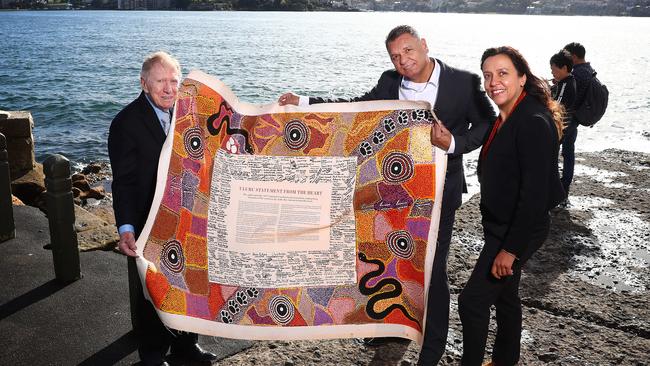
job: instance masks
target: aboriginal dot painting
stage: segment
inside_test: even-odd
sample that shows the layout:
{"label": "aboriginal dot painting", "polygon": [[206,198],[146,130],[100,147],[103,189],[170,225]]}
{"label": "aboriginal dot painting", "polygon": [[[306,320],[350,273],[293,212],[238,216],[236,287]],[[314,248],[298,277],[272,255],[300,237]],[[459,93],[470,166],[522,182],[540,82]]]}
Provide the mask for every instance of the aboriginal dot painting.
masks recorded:
{"label": "aboriginal dot painting", "polygon": [[[138,245],[140,255],[138,265],[147,293],[164,323],[173,328],[226,337],[250,339],[301,339],[388,336],[398,336],[421,342],[426,304],[426,291],[434,253],[446,157],[430,145],[429,138],[432,116],[426,103],[401,104],[389,101],[333,104],[296,108],[280,107],[276,105],[256,106],[240,102],[228,88],[216,79],[200,72],[192,72],[182,83],[174,114],[173,128],[161,154],[157,189],[152,210]],[[347,157],[356,164],[356,176],[351,187],[354,222],[352,263],[353,283],[284,287],[240,285],[210,282],[209,272],[220,270],[208,260],[208,233],[210,225],[211,188],[220,177],[212,175],[218,153],[231,155],[284,157],[293,159],[307,157]],[[247,272],[257,268],[241,268]],[[337,230],[335,221],[330,230]]]}

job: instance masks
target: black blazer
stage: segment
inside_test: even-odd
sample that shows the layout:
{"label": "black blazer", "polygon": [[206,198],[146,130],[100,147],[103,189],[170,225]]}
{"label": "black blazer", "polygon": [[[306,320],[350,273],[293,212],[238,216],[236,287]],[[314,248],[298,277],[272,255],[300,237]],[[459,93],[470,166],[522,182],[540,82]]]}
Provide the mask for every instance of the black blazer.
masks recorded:
{"label": "black blazer", "polygon": [[[446,180],[443,198],[443,209],[456,210],[461,204],[461,194],[465,189],[463,170],[462,155],[477,148],[482,144],[489,127],[495,118],[495,113],[486,95],[481,86],[481,81],[478,75],[462,70],[451,67],[436,59],[441,68],[438,94],[434,109],[435,113],[454,136],[455,144],[455,153],[448,156],[448,162]],[[393,69],[384,72],[373,89],[361,96],[349,99],[338,99],[310,98],[310,104],[329,102],[349,102],[379,100],[399,100],[399,89],[403,77]]]}
{"label": "black blazer", "polygon": [[524,253],[534,229],[544,225],[548,218],[548,211],[564,197],[564,192],[558,176],[558,156],[559,144],[557,131],[549,110],[533,97],[526,95],[505,122],[494,138],[484,158],[479,159],[478,172],[481,189],[481,209],[483,226],[485,231],[501,239],[503,249],[518,256]]}
{"label": "black blazer", "polygon": [[108,140],[108,149],[113,175],[112,189],[113,199],[113,205],[117,227],[126,224],[134,225],[136,237],[139,235],[145,223],[153,198],[155,191],[158,162],[162,146],[166,137],[155,111],[142,92],[139,97],[118,113],[111,123]]}

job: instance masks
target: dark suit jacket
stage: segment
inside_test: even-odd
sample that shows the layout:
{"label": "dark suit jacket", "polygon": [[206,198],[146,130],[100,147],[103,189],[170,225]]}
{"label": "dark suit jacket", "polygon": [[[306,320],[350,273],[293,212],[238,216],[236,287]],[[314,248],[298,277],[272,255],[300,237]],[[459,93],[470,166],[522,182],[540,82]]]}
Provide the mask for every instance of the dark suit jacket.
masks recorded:
{"label": "dark suit jacket", "polygon": [[557,130],[548,109],[532,96],[526,95],[505,122],[494,138],[484,158],[479,159],[478,173],[481,186],[481,211],[484,230],[502,240],[502,249],[519,256],[524,253],[534,230],[545,224],[548,219],[548,211],[564,197],[564,192],[558,176],[558,156],[559,144]]}
{"label": "dark suit jacket", "polygon": [[[481,145],[488,129],[495,119],[495,113],[486,95],[481,86],[481,81],[478,75],[451,67],[438,60],[437,61],[441,68],[438,96],[434,108],[434,112],[454,136],[455,144],[455,153],[448,156],[448,165],[443,200],[443,209],[456,210],[461,204],[461,195],[465,188],[463,170],[462,155],[475,149]],[[403,77],[394,70],[388,70],[382,74],[376,86],[364,95],[349,99],[336,99],[310,98],[310,104],[329,102],[341,102],[383,100],[399,100],[399,88]]]}
{"label": "dark suit jacket", "polygon": [[139,235],[144,225],[154,196],[159,156],[166,137],[155,111],[142,92],[139,97],[118,113],[111,124],[108,141],[108,148],[113,176],[112,188],[115,217],[118,228],[124,224],[134,225],[136,237]]}

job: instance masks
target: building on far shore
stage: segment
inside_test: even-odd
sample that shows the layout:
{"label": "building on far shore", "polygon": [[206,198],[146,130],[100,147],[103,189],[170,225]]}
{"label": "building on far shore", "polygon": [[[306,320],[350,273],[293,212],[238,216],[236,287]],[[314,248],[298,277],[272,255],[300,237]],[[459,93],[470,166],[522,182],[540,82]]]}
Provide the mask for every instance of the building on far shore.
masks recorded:
{"label": "building on far shore", "polygon": [[117,5],[118,9],[123,10],[154,10],[169,9],[171,4],[171,0],[117,0]]}

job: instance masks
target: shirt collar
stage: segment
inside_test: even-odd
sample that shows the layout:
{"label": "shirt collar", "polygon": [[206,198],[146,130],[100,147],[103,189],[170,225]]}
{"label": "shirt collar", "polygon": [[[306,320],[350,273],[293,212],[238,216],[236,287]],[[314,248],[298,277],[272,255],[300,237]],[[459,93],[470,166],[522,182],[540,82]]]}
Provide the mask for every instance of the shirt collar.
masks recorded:
{"label": "shirt collar", "polygon": [[158,118],[166,121],[169,122],[171,113],[171,110],[167,111],[165,111],[157,107],[152,101],[147,93],[145,93],[145,96],[147,100],[153,108]]}
{"label": "shirt collar", "polygon": [[[440,75],[441,71],[441,68],[438,62],[435,58],[432,58],[434,64],[434,68],[432,73],[429,79],[425,84],[430,84],[437,88],[439,84]],[[412,81],[405,77],[403,77],[401,83],[401,87],[406,89],[413,90],[421,90],[421,85],[425,83],[416,83]],[[420,85],[420,88],[416,87],[416,85]]]}

